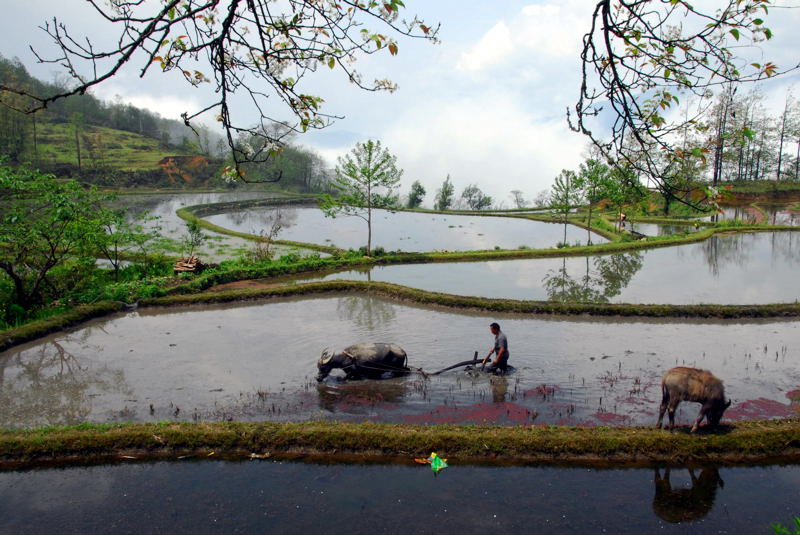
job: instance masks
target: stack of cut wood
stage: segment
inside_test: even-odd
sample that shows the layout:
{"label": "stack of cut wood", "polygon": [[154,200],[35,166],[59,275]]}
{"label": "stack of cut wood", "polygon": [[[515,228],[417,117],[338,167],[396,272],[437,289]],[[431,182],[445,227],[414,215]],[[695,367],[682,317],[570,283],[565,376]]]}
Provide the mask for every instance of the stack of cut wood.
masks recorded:
{"label": "stack of cut wood", "polygon": [[188,257],[179,259],[174,265],[173,269],[175,273],[200,273],[205,267],[198,257],[193,255]]}

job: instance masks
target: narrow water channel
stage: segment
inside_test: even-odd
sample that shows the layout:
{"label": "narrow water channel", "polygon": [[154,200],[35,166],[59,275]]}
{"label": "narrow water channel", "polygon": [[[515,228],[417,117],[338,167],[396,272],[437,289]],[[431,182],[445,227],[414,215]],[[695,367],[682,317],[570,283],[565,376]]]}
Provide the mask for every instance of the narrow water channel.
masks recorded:
{"label": "narrow water channel", "polygon": [[435,477],[428,467],[416,465],[339,465],[262,461],[181,461],[73,467],[0,472],[0,512],[3,533],[30,534],[138,533],[353,533],[498,533],[585,534],[592,533],[647,534],[771,533],[771,523],[790,524],[793,516],[800,516],[800,466],[645,469],[615,469],[536,467],[487,467],[459,465],[458,459],[450,459],[451,466]]}

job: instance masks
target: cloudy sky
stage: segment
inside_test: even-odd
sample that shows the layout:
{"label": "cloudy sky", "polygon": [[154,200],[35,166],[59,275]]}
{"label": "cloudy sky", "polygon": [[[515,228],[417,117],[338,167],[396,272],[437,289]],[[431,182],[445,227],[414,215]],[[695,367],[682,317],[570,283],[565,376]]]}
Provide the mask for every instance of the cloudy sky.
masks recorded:
{"label": "cloudy sky", "polygon": [[[497,199],[509,202],[509,190],[520,188],[528,199],[547,187],[562,168],[576,168],[585,149],[585,138],[568,130],[565,117],[565,107],[574,104],[579,88],[581,38],[588,28],[593,3],[588,0],[505,0],[496,3],[479,0],[405,0],[408,14],[418,13],[427,22],[442,22],[441,45],[401,39],[398,57],[382,54],[369,57],[358,66],[366,79],[389,77],[400,86],[394,94],[360,92],[334,73],[322,73],[313,81],[311,91],[326,98],[325,111],[346,117],[327,129],[303,135],[297,142],[319,151],[331,164],[360,140],[379,139],[395,154],[405,171],[403,191],[418,178],[429,191],[427,204],[446,175],[450,174],[458,191],[473,182]],[[51,80],[57,71],[53,65],[36,65],[28,44],[46,53],[49,43],[45,34],[36,27],[56,15],[78,34],[87,34],[99,42],[113,35],[114,30],[95,18],[82,0],[4,0],[4,15],[0,21],[0,53],[7,57],[18,56],[36,76]],[[202,94],[157,71],[141,80],[132,68],[95,89],[95,95],[108,100],[119,94],[123,99],[172,118],[203,103]],[[776,34],[767,53],[781,66],[800,61],[800,9],[784,9],[767,22]],[[800,80],[796,74],[765,87],[775,103],[781,101],[788,85]]]}

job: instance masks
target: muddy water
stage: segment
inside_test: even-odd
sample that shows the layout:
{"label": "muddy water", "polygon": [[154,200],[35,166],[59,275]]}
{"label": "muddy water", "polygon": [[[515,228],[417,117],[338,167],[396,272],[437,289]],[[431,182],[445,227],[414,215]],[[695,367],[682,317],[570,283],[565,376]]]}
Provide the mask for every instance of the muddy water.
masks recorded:
{"label": "muddy water", "polygon": [[800,267],[800,233],[791,232],[716,235],[700,243],[605,256],[384,266],[294,278],[303,281],[341,279],[384,281],[426,290],[463,295],[535,300],[638,303],[692,304],[699,303],[734,304],[757,304],[796,301],[800,296],[797,274]]}
{"label": "muddy water", "polygon": [[[371,297],[341,296],[250,305],[135,313],[92,323],[71,333],[58,335],[0,354],[0,427],[15,427],[92,422],[184,420],[296,420],[311,419],[366,420],[417,423],[467,423],[592,425],[653,424],[660,399],[659,378],[666,369],[679,364],[709,368],[725,380],[733,405],[726,415],[733,419],[781,417],[796,414],[788,393],[800,388],[800,322],[680,322],[542,319],[457,313],[398,304]],[[410,365],[432,371],[471,357],[476,349],[483,357],[494,342],[486,325],[498,319],[510,340],[511,363],[517,371],[504,379],[453,371],[426,380],[418,376],[371,381],[342,382],[336,374],[319,386],[314,379],[316,361],[324,347],[341,348],[358,341],[392,341],[407,349]],[[679,410],[678,421],[687,423],[699,408],[688,403]]]}
{"label": "muddy water", "polygon": [[[420,251],[443,250],[456,250],[515,249],[522,246],[532,248],[546,248],[555,246],[564,240],[564,225],[515,218],[499,217],[444,215],[378,210],[373,212],[373,246],[381,246],[388,250]],[[357,217],[326,218],[320,209],[314,208],[280,208],[281,212],[289,215],[290,221],[279,234],[279,239],[321,244],[332,244],[338,247],[355,249],[366,245],[367,227],[366,222]],[[214,215],[204,218],[218,225],[239,231],[257,234],[269,225],[270,218],[275,214],[276,208],[259,208],[240,212]],[[566,240],[569,244],[585,243],[588,237],[587,231],[568,224]],[[608,241],[593,233],[591,239],[595,244]]]}
{"label": "muddy water", "polygon": [[633,533],[771,533],[771,523],[789,524],[800,512],[796,498],[800,490],[800,467],[795,465],[747,468],[722,467],[618,470],[585,468],[462,466],[453,458],[449,467],[435,478],[427,467],[407,465],[326,465],[284,462],[191,461],[126,464],[0,473],[0,511],[6,533],[52,534],[81,533],[367,533]]}

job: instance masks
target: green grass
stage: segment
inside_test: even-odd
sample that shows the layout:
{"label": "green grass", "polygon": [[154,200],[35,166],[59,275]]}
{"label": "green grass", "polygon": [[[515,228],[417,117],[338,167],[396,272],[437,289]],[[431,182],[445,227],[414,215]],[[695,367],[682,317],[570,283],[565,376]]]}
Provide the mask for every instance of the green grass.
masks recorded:
{"label": "green grass", "polygon": [[796,419],[755,421],[723,425],[713,432],[703,428],[695,435],[690,435],[685,427],[672,432],[646,427],[595,428],[548,426],[501,426],[443,425],[431,426],[363,423],[313,422],[287,423],[193,423],[83,424],[79,426],[0,431],[0,460],[8,462],[81,457],[85,460],[94,457],[114,455],[209,455],[243,455],[267,452],[275,456],[330,455],[358,462],[401,458],[410,463],[412,459],[436,451],[450,459],[452,464],[490,461],[502,464],[531,462],[645,464],[671,462],[753,463],[779,459],[796,462],[800,457],[800,422]]}
{"label": "green grass", "polygon": [[[81,134],[97,141],[103,149],[97,153],[102,155],[103,164],[109,169],[132,170],[149,170],[158,168],[158,162],[166,156],[188,155],[179,149],[173,148],[166,149],[161,147],[158,140],[133,133],[105,127],[87,125]],[[40,161],[45,161],[49,164],[68,164],[77,165],[77,156],[74,132],[71,124],[46,121],[37,126],[38,153]],[[94,165],[84,139],[81,138],[81,153],[84,166],[91,169]]]}
{"label": "green grass", "polygon": [[742,195],[758,195],[769,196],[777,194],[796,194],[800,197],[800,181],[791,181],[785,180],[779,181],[766,180],[762,181],[747,181],[735,182],[735,181],[720,183],[720,187],[724,188],[731,185],[730,193],[735,197]]}

